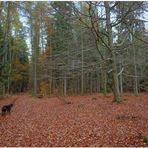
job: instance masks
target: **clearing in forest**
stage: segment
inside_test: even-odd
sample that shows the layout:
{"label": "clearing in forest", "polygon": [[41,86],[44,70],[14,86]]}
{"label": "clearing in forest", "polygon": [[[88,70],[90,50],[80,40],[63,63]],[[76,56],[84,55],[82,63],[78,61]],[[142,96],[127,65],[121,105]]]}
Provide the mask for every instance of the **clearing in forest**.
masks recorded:
{"label": "clearing in forest", "polygon": [[111,94],[105,97],[99,93],[94,95],[68,97],[65,99],[71,102],[71,104],[65,104],[60,100],[55,97],[51,98],[35,99],[27,95],[22,95],[12,96],[5,99],[0,100],[0,108],[4,104],[10,103],[15,100],[11,115],[0,116],[0,146],[43,146],[79,146],[77,147],[86,146],[148,146],[148,144],[144,143],[144,137],[148,136],[148,94],[140,94],[139,96],[127,95],[123,96],[120,104],[113,103]]}

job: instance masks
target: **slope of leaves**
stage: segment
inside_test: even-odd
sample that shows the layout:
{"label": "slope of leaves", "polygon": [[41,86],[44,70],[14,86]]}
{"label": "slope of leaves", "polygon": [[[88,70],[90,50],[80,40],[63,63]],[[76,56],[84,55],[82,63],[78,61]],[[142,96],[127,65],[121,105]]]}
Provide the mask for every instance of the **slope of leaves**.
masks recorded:
{"label": "slope of leaves", "polygon": [[0,116],[0,146],[51,146],[79,146],[77,147],[86,146],[148,146],[143,141],[143,137],[148,135],[148,94],[142,94],[137,97],[131,95],[127,95],[123,96],[123,100],[121,104],[117,104],[112,102],[112,95],[105,97],[99,94],[90,96],[83,96],[67,97],[66,100],[73,102],[70,104],[65,104],[56,98],[35,99],[29,96],[25,95],[12,96],[4,100],[0,100],[0,107],[5,104],[15,101],[12,111],[11,115]]}

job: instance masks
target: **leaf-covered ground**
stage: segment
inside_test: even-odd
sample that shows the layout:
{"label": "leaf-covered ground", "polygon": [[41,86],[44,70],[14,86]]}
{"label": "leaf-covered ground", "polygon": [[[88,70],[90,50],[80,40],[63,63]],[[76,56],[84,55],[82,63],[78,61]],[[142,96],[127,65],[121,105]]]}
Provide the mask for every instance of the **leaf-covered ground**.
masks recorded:
{"label": "leaf-covered ground", "polygon": [[35,99],[29,96],[25,95],[12,96],[4,100],[0,100],[0,108],[4,104],[11,103],[17,98],[12,109],[11,115],[0,116],[0,146],[52,146],[79,146],[77,147],[86,146],[142,146],[148,146],[148,145],[143,142],[143,137],[148,135],[148,94],[142,94],[136,97],[132,95],[126,95],[122,97],[123,99],[122,103],[118,104],[112,102],[112,95],[105,97],[99,94],[95,95],[83,96],[67,97],[66,99],[72,103],[70,104],[65,104],[60,100],[54,98]]}

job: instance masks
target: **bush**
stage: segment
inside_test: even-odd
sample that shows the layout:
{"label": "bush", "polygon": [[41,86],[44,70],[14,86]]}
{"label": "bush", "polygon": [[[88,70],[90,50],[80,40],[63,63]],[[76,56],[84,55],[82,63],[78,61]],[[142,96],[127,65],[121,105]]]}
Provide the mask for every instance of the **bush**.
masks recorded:
{"label": "bush", "polygon": [[143,140],[144,142],[144,143],[148,144],[148,136],[144,136]]}
{"label": "bush", "polygon": [[40,94],[42,94],[44,96],[48,94],[49,94],[49,87],[48,82],[44,81],[40,83]]}

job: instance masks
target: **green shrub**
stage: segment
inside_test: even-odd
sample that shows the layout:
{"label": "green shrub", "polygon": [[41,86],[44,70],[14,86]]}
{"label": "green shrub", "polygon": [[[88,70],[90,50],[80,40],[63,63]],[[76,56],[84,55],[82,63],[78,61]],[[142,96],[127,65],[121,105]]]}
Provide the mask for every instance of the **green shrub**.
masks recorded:
{"label": "green shrub", "polygon": [[144,142],[144,143],[148,144],[148,136],[144,136],[143,140]]}

